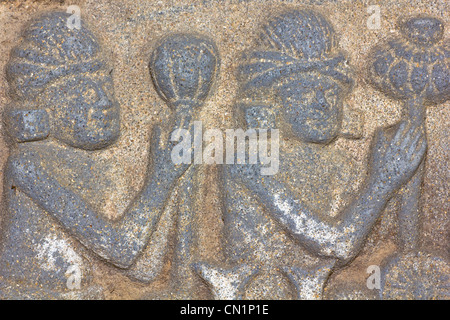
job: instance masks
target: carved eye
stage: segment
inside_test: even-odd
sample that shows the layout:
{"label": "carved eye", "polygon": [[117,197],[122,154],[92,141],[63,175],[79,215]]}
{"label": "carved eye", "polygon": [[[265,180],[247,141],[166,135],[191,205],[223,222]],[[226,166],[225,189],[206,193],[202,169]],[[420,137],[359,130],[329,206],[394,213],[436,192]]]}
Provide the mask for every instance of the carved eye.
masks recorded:
{"label": "carved eye", "polygon": [[328,104],[332,105],[333,106],[337,104],[338,99],[338,95],[336,91],[337,90],[332,89],[328,89],[330,90],[325,91],[324,96]]}

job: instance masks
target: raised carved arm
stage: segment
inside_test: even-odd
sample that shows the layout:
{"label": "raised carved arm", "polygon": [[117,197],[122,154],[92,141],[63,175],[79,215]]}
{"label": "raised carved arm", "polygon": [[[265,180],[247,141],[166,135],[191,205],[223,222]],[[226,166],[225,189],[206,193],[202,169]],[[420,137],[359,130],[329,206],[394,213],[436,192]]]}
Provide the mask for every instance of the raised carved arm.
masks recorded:
{"label": "raised carved arm", "polygon": [[275,180],[273,176],[259,176],[260,169],[258,165],[232,166],[229,172],[233,179],[238,179],[250,189],[273,216],[277,220],[305,245],[310,250],[320,255],[336,257],[345,261],[353,257],[380,215],[389,199],[398,188],[409,180],[421,162],[425,153],[426,145],[422,131],[404,122],[397,127],[393,138],[389,139],[385,130],[380,130],[376,136],[370,163],[370,174],[355,200],[331,221],[322,220],[294,195],[287,185]]}
{"label": "raised carved arm", "polygon": [[[55,218],[72,234],[82,243],[103,258],[119,267],[125,268],[131,265],[148,241],[152,234],[163,210],[170,191],[175,183],[189,166],[185,164],[175,165],[170,158],[171,142],[163,149],[159,147],[160,137],[159,128],[154,130],[151,154],[151,161],[153,165],[149,168],[143,189],[130,204],[122,218],[118,221],[111,221],[104,218],[92,208],[75,192],[63,186],[41,165],[41,156],[39,152],[28,149],[19,150],[16,156],[12,155],[8,162],[8,170],[9,178],[17,188],[27,194],[31,199]],[[190,115],[173,122],[173,126],[177,128],[183,127],[190,119]]]}

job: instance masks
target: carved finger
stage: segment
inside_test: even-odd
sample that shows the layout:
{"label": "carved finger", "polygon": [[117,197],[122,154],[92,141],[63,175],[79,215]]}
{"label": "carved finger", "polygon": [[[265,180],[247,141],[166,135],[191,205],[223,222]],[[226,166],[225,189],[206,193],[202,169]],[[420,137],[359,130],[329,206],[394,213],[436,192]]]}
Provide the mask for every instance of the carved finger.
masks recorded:
{"label": "carved finger", "polygon": [[401,144],[404,140],[405,135],[407,135],[408,131],[406,130],[408,130],[406,121],[402,121],[399,125],[399,126],[395,135],[393,139],[392,138],[392,143],[399,144],[398,142],[401,141],[400,144],[401,146]]}
{"label": "carved finger", "polygon": [[423,159],[425,152],[426,152],[427,144],[425,140],[420,140],[417,146],[417,147],[411,156],[411,162],[413,167],[417,167],[421,162]]}
{"label": "carved finger", "polygon": [[419,163],[421,161],[426,153],[427,148],[428,144],[425,138],[424,137],[416,150],[415,154],[420,159]]}
{"label": "carved finger", "polygon": [[[413,137],[411,144],[409,146],[408,150],[408,154],[413,154],[419,145],[423,142],[424,138],[423,134],[420,131],[414,130],[417,131]],[[420,139],[420,143],[419,142]]]}
{"label": "carved finger", "polygon": [[417,136],[417,128],[413,129],[410,127],[408,131],[404,134],[403,138],[400,143],[400,150],[408,150],[411,145]]}
{"label": "carved finger", "polygon": [[160,149],[161,137],[161,127],[158,125],[154,125],[153,130],[152,128],[151,143],[151,152],[155,152]]}

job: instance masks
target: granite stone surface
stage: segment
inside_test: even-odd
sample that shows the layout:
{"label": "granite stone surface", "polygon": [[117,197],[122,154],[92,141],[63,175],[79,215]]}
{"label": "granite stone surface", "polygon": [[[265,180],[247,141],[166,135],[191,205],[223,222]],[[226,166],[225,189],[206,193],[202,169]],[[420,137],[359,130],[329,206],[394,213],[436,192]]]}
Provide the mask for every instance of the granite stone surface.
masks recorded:
{"label": "granite stone surface", "polygon": [[450,79],[449,3],[445,1],[223,0],[184,0],[176,1],[114,0],[30,1],[0,1],[0,181],[0,299],[226,299],[295,299],[444,299],[450,299],[449,167]]}

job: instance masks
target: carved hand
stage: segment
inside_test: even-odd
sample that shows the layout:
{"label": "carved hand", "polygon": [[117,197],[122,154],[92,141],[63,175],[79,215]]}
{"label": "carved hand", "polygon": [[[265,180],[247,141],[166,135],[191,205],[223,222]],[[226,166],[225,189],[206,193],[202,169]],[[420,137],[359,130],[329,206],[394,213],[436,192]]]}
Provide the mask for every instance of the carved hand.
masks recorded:
{"label": "carved hand", "polygon": [[371,160],[369,164],[371,169],[371,182],[389,192],[393,192],[399,188],[411,178],[422,161],[426,151],[427,145],[423,126],[412,125],[409,121],[403,121],[397,127],[392,138],[388,138],[386,129],[382,129],[377,132],[375,136]]}

